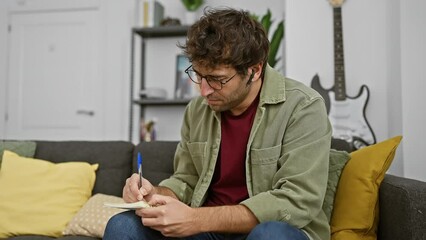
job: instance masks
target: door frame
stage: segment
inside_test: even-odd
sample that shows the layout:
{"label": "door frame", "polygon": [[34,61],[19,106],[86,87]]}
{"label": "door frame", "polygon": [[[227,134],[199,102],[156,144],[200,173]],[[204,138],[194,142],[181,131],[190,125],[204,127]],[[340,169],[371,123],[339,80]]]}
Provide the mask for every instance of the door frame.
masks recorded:
{"label": "door frame", "polygon": [[7,84],[6,86],[8,74],[7,72],[8,66],[8,36],[8,25],[9,21],[8,16],[8,6],[7,1],[0,1],[0,52],[7,54],[0,54],[0,139],[3,139],[5,135],[5,127],[6,123],[5,119],[6,115],[7,97]]}

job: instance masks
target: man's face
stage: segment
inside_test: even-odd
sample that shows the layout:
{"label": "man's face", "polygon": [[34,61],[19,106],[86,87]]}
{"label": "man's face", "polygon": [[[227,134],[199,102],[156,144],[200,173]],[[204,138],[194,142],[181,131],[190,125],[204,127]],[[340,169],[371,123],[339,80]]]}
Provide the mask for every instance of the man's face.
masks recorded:
{"label": "man's face", "polygon": [[[241,76],[237,73],[235,69],[229,66],[225,65],[220,65],[214,68],[207,68],[193,63],[193,69],[201,76],[203,76],[200,85],[199,84],[201,94],[206,100],[211,109],[217,112],[225,111],[240,107],[240,106],[246,98],[248,94],[250,89],[250,85],[247,85],[248,76]],[[222,88],[219,90],[212,88],[210,85],[214,86],[212,83],[209,85],[204,76],[210,79],[219,80],[226,83],[221,86]]]}

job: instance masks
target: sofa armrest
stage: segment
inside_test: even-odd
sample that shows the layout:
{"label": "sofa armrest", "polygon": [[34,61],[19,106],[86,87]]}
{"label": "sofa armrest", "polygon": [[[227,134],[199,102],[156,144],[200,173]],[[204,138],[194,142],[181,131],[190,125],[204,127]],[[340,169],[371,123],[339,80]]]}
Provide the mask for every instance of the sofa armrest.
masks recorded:
{"label": "sofa armrest", "polygon": [[406,240],[419,240],[426,239],[426,182],[390,175],[388,173],[385,177],[380,187],[379,199],[380,213],[378,239],[385,240],[403,239]]}

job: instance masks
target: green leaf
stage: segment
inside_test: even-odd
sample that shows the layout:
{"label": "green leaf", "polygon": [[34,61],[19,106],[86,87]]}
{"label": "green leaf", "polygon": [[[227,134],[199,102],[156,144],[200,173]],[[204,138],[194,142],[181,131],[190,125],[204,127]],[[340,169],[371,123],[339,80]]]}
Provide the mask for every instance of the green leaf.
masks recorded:
{"label": "green leaf", "polygon": [[[270,51],[268,57],[268,63],[271,67],[275,67],[276,63],[282,59],[280,58],[276,58],[277,54],[283,38],[284,36],[284,21],[282,21],[278,23],[277,27],[274,32],[270,41]],[[269,36],[269,32],[272,24],[274,22],[272,19],[272,14],[269,8],[268,8],[266,14],[262,16],[260,22],[258,16],[254,14],[251,14],[252,18],[253,18],[261,23],[264,28],[266,32],[267,36]]]}
{"label": "green leaf", "polygon": [[198,9],[203,3],[205,1],[201,0],[181,0],[185,7],[188,11],[194,11]]}
{"label": "green leaf", "polygon": [[271,18],[271,13],[269,9],[268,9],[266,14],[262,17],[260,22],[264,28],[267,34],[269,33],[269,30],[272,23]]}
{"label": "green leaf", "polygon": [[277,64],[276,63],[280,60],[280,58],[276,59],[276,57],[281,41],[284,36],[284,23],[282,20],[278,25],[273,34],[272,38],[270,42],[270,50],[268,58],[268,62],[272,68],[273,67]]}

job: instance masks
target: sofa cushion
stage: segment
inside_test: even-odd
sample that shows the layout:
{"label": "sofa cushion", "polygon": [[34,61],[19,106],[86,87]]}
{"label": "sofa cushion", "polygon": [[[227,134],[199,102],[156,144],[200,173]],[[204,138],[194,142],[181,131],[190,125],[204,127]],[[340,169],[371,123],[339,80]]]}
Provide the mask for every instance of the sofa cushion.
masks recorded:
{"label": "sofa cushion", "polygon": [[34,157],[36,147],[36,143],[32,141],[7,141],[1,140],[0,143],[0,167],[1,169],[2,158],[4,150],[8,150],[16,153],[21,156],[26,157]]}
{"label": "sofa cushion", "polygon": [[343,169],[337,189],[334,207],[331,220],[331,224],[332,240],[374,239],[377,239],[378,216],[379,207],[378,202],[379,187],[395,155],[395,152],[402,138],[398,136],[376,144],[358,150],[351,153],[351,158]]}
{"label": "sofa cushion", "polygon": [[56,164],[42,160],[21,157],[12,152],[5,151],[3,157],[3,167],[0,173],[0,197],[1,201],[0,208],[0,238],[16,235],[36,234],[56,237],[62,235],[62,231],[74,215],[90,197],[95,181],[95,171],[99,165],[91,165],[85,162],[75,162]]}
{"label": "sofa cushion", "polygon": [[92,194],[101,193],[118,196],[122,196],[122,190],[126,179],[131,175],[132,167],[132,157],[134,146],[132,143],[121,141],[56,141],[37,141],[37,147],[35,157],[58,163],[60,162],[79,161],[86,161],[92,164],[99,163],[99,168],[96,175],[96,182]]}
{"label": "sofa cushion", "polygon": [[133,168],[133,172],[137,172],[137,153],[140,152],[143,158],[143,162],[142,165],[144,178],[148,179],[152,184],[157,185],[163,180],[169,177],[173,174],[173,163],[175,151],[177,146],[178,142],[174,141],[159,141],[155,142],[142,142],[136,146],[134,155]]}

